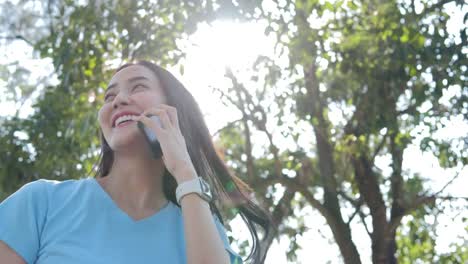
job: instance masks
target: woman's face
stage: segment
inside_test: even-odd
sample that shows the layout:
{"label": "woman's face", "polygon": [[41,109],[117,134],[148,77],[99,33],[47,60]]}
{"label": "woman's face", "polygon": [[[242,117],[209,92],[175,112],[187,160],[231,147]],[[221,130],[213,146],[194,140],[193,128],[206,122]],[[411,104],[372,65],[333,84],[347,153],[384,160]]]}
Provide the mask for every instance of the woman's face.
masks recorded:
{"label": "woman's face", "polygon": [[99,111],[98,118],[99,124],[106,140],[111,148],[115,150],[123,146],[133,143],[135,139],[142,138],[139,134],[138,128],[135,121],[131,120],[126,122],[122,119],[116,118],[124,114],[127,116],[138,116],[149,108],[166,103],[166,99],[158,79],[154,73],[146,67],[139,65],[131,65],[121,70],[114,75],[110,81],[104,96],[104,103]]}

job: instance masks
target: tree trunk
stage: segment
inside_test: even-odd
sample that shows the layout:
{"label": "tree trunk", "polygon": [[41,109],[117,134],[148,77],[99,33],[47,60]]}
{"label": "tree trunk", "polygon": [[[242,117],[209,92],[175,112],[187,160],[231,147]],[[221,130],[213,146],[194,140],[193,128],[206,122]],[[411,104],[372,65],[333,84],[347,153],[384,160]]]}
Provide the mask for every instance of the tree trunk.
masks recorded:
{"label": "tree trunk", "polygon": [[340,252],[343,258],[344,263],[349,264],[360,264],[361,262],[359,253],[355,245],[352,240],[350,227],[344,223],[341,219],[336,219],[332,218],[327,220],[328,225],[329,224],[335,240],[340,250]]}
{"label": "tree trunk", "polygon": [[397,262],[396,254],[397,250],[396,237],[396,232],[394,231],[387,237],[391,239],[386,241],[388,245],[387,246],[387,253],[386,251],[387,259],[387,263],[392,264],[396,264]]}
{"label": "tree trunk", "polygon": [[316,75],[316,67],[313,63],[304,73],[308,99],[310,103],[308,108],[311,118],[311,123],[313,127],[316,140],[320,175],[323,183],[324,195],[324,205],[329,213],[326,217],[327,221],[331,228],[334,238],[338,245],[344,261],[347,264],[361,264],[360,255],[352,239],[350,228],[343,220],[340,209],[337,188],[337,182],[335,176],[335,168],[333,156],[334,149],[330,141],[330,134],[328,130],[330,125],[324,114],[326,110],[321,98]]}

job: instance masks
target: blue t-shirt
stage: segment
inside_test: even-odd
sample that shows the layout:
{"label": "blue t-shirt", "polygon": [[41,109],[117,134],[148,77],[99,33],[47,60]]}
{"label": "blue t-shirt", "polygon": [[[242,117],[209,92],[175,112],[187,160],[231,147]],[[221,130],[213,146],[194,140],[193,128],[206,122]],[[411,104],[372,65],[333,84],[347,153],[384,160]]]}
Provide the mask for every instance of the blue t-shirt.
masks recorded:
{"label": "blue t-shirt", "polygon": [[[163,208],[153,215],[143,219],[135,221],[115,204],[113,200],[94,178],[89,178],[77,180],[55,181],[42,179],[26,184],[0,204],[0,239],[8,245],[29,264],[82,264],[157,263],[166,264],[187,263],[182,212],[179,207],[170,202]],[[230,256],[232,263],[241,263],[241,258],[230,247],[224,228],[218,219],[214,216],[219,233]]]}

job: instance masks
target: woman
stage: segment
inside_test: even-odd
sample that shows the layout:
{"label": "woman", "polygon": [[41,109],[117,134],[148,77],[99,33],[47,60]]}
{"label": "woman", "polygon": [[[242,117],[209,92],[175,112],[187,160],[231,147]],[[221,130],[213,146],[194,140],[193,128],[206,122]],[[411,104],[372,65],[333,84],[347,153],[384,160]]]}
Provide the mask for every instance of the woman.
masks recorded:
{"label": "woman", "polygon": [[[253,248],[249,258],[254,263],[262,263],[264,258],[257,233],[257,225],[261,226],[267,236],[270,223],[268,215],[250,199],[246,185],[230,174],[224,163],[217,154],[199,108],[192,96],[172,74],[150,62],[141,61],[120,67],[113,76],[106,91],[104,103],[99,112],[98,117],[101,133],[101,156],[96,177],[62,182],[41,179],[27,184],[0,204],[0,263],[217,263],[241,263],[241,257],[230,248],[217,206],[224,205],[236,207],[249,228],[253,242]],[[154,156],[142,131],[138,128],[138,124],[154,133],[159,141],[162,156]],[[154,120],[149,116],[158,116],[159,122]],[[209,194],[214,193],[214,200]]]}

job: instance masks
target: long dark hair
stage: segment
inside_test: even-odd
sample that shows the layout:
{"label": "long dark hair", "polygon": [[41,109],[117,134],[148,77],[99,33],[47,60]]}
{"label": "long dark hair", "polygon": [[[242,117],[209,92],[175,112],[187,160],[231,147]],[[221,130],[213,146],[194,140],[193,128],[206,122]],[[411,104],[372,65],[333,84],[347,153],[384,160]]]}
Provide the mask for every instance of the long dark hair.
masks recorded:
{"label": "long dark hair", "polygon": [[[202,177],[210,183],[214,196],[223,199],[217,199],[210,203],[211,210],[217,215],[221,222],[224,222],[216,204],[220,206],[226,205],[231,207],[235,207],[249,229],[253,243],[251,252],[247,258],[254,263],[263,263],[267,249],[260,249],[261,244],[257,232],[258,225],[263,228],[265,238],[267,237],[271,226],[271,219],[268,213],[254,202],[250,197],[251,191],[244,182],[232,174],[216,151],[209,131],[204,120],[201,110],[193,97],[179,80],[166,70],[148,61],[139,61],[134,63],[128,63],[118,68],[115,73],[132,65],[141,65],[152,71],[159,80],[167,99],[167,104],[177,109],[180,129],[187,143],[188,152],[198,175]],[[100,128],[101,152],[95,177],[104,177],[109,174],[114,158],[112,150],[106,141]],[[163,178],[163,190],[167,199],[176,204],[175,192],[177,184],[174,178],[166,168]]]}

